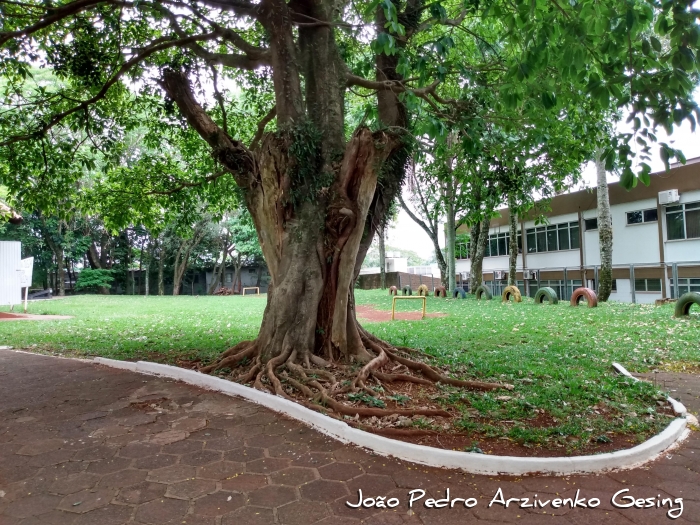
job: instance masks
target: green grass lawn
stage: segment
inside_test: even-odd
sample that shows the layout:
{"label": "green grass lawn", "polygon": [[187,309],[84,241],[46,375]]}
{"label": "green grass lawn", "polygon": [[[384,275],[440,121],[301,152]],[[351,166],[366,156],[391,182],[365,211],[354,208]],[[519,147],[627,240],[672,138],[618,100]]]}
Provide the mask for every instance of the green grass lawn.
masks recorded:
{"label": "green grass lawn", "polygon": [[[687,319],[674,319],[672,305],[660,306],[607,303],[593,309],[570,307],[567,302],[556,305],[535,305],[529,298],[519,304],[469,299],[463,300],[428,298],[428,312],[446,312],[447,317],[365,324],[369,331],[392,343],[421,349],[434,358],[433,365],[449,367],[460,378],[514,383],[514,392],[469,392],[449,387],[443,388],[439,402],[460,407],[463,416],[456,426],[488,437],[506,437],[527,446],[564,447],[568,452],[604,442],[611,433],[623,434],[635,442],[663,429],[670,419],[656,411],[662,392],[648,383],[635,383],[612,372],[611,362],[620,362],[631,371],[685,367],[696,370],[700,361],[700,316],[696,311]],[[72,320],[33,322],[0,322],[0,344],[63,355],[96,356],[133,360],[140,359],[173,363],[177,358],[209,360],[234,343],[256,337],[265,304],[265,297],[174,297],[82,296],[31,303],[29,313],[73,315]],[[391,299],[386,291],[357,291],[357,302],[383,310],[391,309]],[[398,310],[418,309],[418,302],[398,302]],[[545,418],[549,421],[544,427],[527,423]]]}

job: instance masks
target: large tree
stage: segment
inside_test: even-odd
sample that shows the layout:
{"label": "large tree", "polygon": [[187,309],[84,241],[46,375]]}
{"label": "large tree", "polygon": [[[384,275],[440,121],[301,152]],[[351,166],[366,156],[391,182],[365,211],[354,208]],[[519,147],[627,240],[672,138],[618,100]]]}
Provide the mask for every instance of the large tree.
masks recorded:
{"label": "large tree", "polygon": [[[334,394],[364,389],[370,374],[388,381],[407,378],[379,372],[392,360],[424,376],[409,378],[491,388],[446,377],[367,333],[356,322],[352,289],[362,259],[402,183],[411,145],[411,116],[423,107],[426,127],[421,133],[444,135],[445,123],[468,115],[474,122],[490,118],[491,105],[519,109],[511,125],[528,126],[528,115],[546,113],[561,120],[585,98],[601,106],[631,104],[634,111],[666,126],[692,116],[698,42],[697,12],[686,1],[612,0],[570,3],[510,1],[478,2],[371,1],[347,3],[328,0],[141,0],[72,0],[48,4],[34,0],[19,3],[1,0],[0,71],[9,87],[0,121],[0,155],[9,167],[0,171],[11,192],[28,199],[34,184],[51,186],[76,175],[66,167],[81,144],[107,148],[165,94],[161,133],[202,137],[187,153],[206,145],[209,152],[190,173],[172,165],[166,170],[156,156],[139,173],[137,188],[152,197],[191,187],[213,187],[221,196],[227,180],[234,181],[253,218],[272,279],[258,340],[235,346],[205,372],[250,363],[238,379],[287,397],[295,390],[305,398],[314,396],[336,412],[355,415],[360,410],[339,404]],[[234,129],[240,119],[229,118],[223,76],[250,97],[260,120],[252,137],[247,129]],[[38,88],[29,97],[23,89],[29,67],[38,62],[52,69],[65,83],[54,91]],[[330,363],[365,363],[345,387],[326,370],[321,383],[307,371]],[[614,162],[629,171],[631,149],[623,141],[614,148]],[[492,104],[475,103],[473,85],[492,92]],[[131,185],[126,208],[139,207]],[[281,372],[290,374],[284,387],[279,379]],[[51,192],[44,192],[47,206],[51,204]]]}

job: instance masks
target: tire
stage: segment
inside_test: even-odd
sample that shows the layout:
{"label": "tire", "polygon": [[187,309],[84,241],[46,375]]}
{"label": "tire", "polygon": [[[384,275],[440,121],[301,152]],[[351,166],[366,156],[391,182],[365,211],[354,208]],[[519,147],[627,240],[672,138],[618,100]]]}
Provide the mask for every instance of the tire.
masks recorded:
{"label": "tire", "polygon": [[434,293],[435,297],[441,297],[445,298],[447,297],[447,293],[445,287],[441,286],[437,286],[436,288],[435,286]]}
{"label": "tire", "polygon": [[676,301],[675,308],[674,317],[679,317],[688,316],[691,307],[695,304],[700,306],[700,293],[694,292],[689,292],[684,294]]}
{"label": "tire", "polygon": [[589,309],[598,306],[597,296],[594,290],[586,287],[581,287],[574,290],[570,302],[570,306],[578,306],[584,297],[587,301]]}
{"label": "tire", "polygon": [[481,300],[482,298],[486,300],[491,300],[492,298],[492,293],[490,289],[490,288],[484,285],[481,285],[476,289],[475,294],[477,300]]}
{"label": "tire", "polygon": [[462,287],[457,287],[453,292],[453,298],[457,298],[466,299],[466,293]]}
{"label": "tire", "polygon": [[502,302],[509,302],[512,297],[514,302],[522,302],[522,297],[520,292],[518,288],[513,285],[508,285],[504,290],[502,294]]}
{"label": "tire", "polygon": [[411,296],[412,294],[412,288],[408,285],[407,285],[402,288],[402,295],[407,296],[405,295]]}
{"label": "tire", "polygon": [[421,284],[417,290],[418,297],[419,296],[429,296],[429,290],[427,286],[422,284],[422,286]]}
{"label": "tire", "polygon": [[550,304],[558,304],[558,297],[555,290],[550,287],[544,287],[537,290],[534,300],[536,304],[543,304],[545,300]]}
{"label": "tire", "polygon": [[392,286],[389,288],[389,292],[391,296],[398,295],[397,287],[396,286]]}

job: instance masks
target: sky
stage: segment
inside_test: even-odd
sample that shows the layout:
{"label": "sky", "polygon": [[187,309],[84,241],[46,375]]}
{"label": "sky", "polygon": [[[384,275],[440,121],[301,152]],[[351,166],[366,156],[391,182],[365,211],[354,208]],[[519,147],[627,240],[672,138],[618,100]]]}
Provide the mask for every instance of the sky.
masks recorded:
{"label": "sky", "polygon": [[[393,223],[388,232],[386,244],[394,248],[412,250],[428,260],[434,256],[434,250],[432,242],[424,230],[413,221],[401,208],[398,219]],[[689,123],[684,122],[682,126],[674,131],[670,137],[660,130],[657,135],[660,142],[666,142],[670,145],[683,151],[687,159],[700,157],[700,124],[693,134]],[[596,186],[596,175],[593,163],[589,163],[583,168],[581,185],[576,189]],[[651,165],[653,173],[664,170],[663,163],[658,155],[658,147],[653,147],[651,151],[655,151]],[[609,173],[608,182],[615,182],[619,178]],[[629,131],[623,121],[619,130]],[[695,99],[700,104],[700,90],[697,91]],[[440,235],[440,245],[444,248],[444,235]]]}

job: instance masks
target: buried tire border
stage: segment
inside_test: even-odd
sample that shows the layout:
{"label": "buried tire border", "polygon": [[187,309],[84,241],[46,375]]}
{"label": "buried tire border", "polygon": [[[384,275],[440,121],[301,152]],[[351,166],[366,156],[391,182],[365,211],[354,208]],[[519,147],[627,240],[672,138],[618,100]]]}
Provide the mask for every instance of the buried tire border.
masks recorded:
{"label": "buried tire border", "polygon": [[477,300],[485,299],[486,300],[491,300],[493,296],[491,289],[487,286],[482,284],[475,290],[475,296]]}
{"label": "buried tire border", "polygon": [[559,299],[557,293],[553,288],[549,287],[543,287],[538,289],[536,293],[534,298],[535,304],[543,304],[546,298],[549,304],[558,304]]}
{"label": "buried tire border", "polygon": [[517,302],[522,302],[522,296],[520,290],[516,287],[518,286],[510,285],[503,290],[502,297],[502,302],[510,302],[511,297],[515,303],[519,303]]}
{"label": "buried tire border", "polygon": [[[92,361],[99,364],[149,375],[161,376],[250,401],[304,423],[318,431],[343,443],[359,446],[380,455],[438,468],[457,469],[467,473],[485,475],[513,475],[546,474],[557,475],[598,473],[616,469],[629,469],[638,467],[654,459],[671,447],[684,440],[690,433],[686,418],[680,417],[675,419],[660,433],[632,448],[616,452],[585,456],[559,457],[555,458],[545,457],[539,458],[512,456],[494,456],[476,453],[441,449],[400,441],[363,431],[349,426],[345,423],[278,396],[217,377],[169,365],[140,361],[135,363],[98,357]],[[672,403],[676,414],[687,414],[685,407],[674,399]]]}
{"label": "buried tire border", "polygon": [[679,318],[689,316],[689,311],[691,307],[695,304],[700,305],[700,293],[694,292],[689,292],[680,296],[680,297],[676,302],[674,309],[674,317]]}

